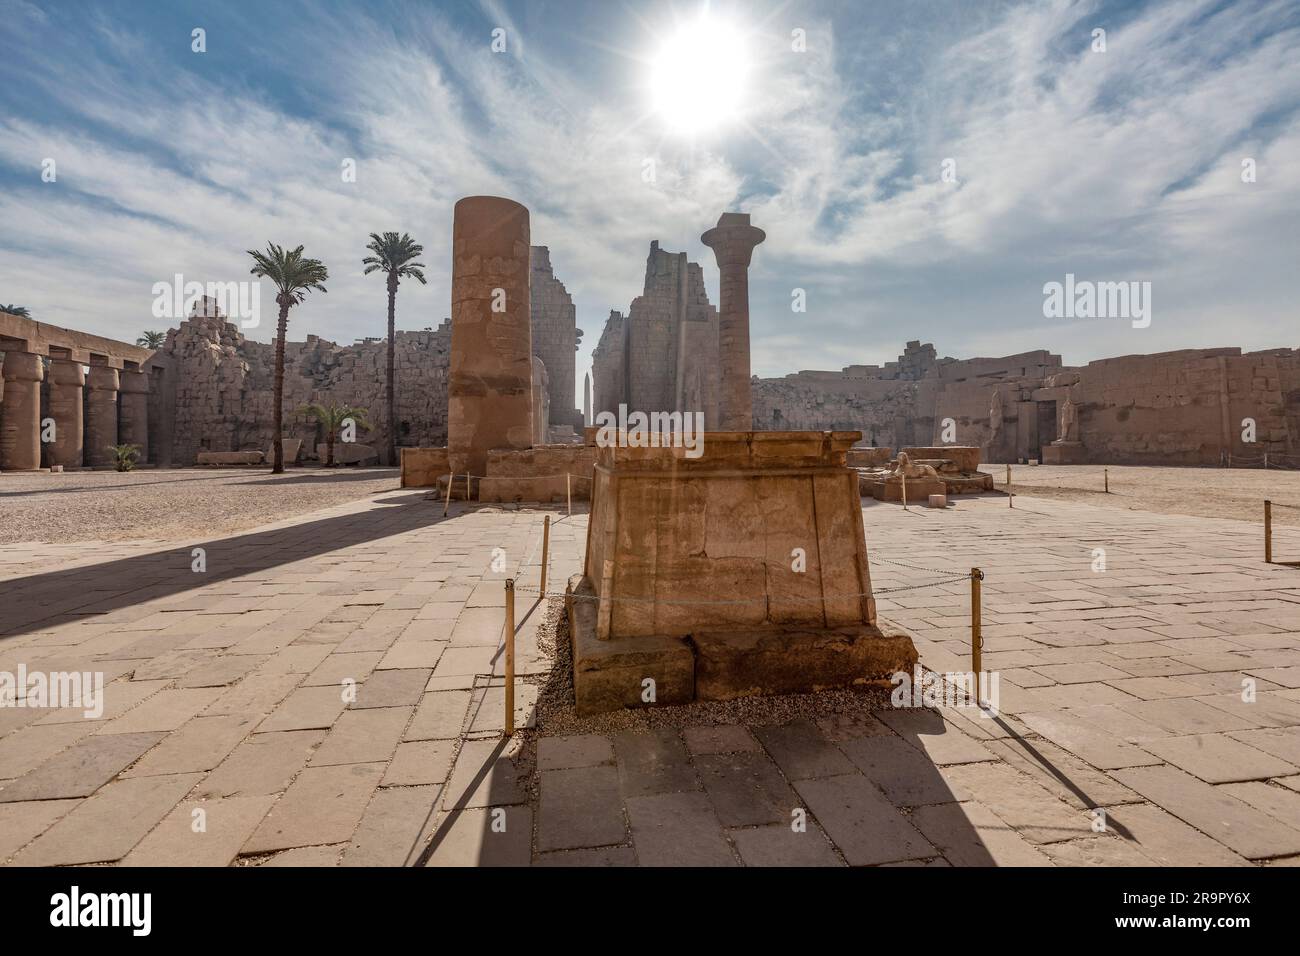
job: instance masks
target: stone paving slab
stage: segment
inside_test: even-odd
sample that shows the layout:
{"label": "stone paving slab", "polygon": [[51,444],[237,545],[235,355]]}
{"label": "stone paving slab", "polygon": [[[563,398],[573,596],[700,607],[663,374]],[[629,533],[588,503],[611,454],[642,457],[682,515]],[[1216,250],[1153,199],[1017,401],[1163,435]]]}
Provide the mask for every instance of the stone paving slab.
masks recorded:
{"label": "stone paving slab", "polygon": [[114,781],[83,802],[15,856],[14,864],[26,866],[52,866],[116,861],[125,856],[180,800],[199,781],[199,774],[146,777]]}
{"label": "stone paving slab", "polygon": [[242,847],[273,805],[274,794],[179,803],[120,863],[124,866],[226,866],[233,862]]}
{"label": "stone paving slab", "polygon": [[809,822],[803,830],[795,830],[787,823],[733,830],[729,834],[743,865],[757,867],[839,867],[845,865],[820,827],[814,822]]}
{"label": "stone paving slab", "polygon": [[0,788],[0,802],[53,799],[88,796],[110,781],[164,737],[163,733],[123,733],[89,738],[72,745],[69,749],[50,758],[30,772]]}
{"label": "stone paving slab", "polygon": [[627,808],[638,859],[642,866],[737,866],[738,862],[723,832],[708,798],[703,793],[687,792],[663,792],[627,798]]}
{"label": "stone paving slab", "polygon": [[1256,859],[1300,854],[1300,831],[1233,797],[1230,792],[1215,788],[1174,767],[1158,766],[1115,771],[1121,782],[1192,826],[1245,857]]}
{"label": "stone paving slab", "polygon": [[886,798],[861,774],[851,773],[832,777],[799,779],[793,783],[799,794],[849,864],[857,866],[921,859],[935,856],[938,852]]}
{"label": "stone paving slab", "polygon": [[242,848],[246,854],[304,846],[343,842],[350,839],[385,769],[381,762],[310,768],[303,771],[275,804],[270,813]]}
{"label": "stone paving slab", "polygon": [[627,828],[619,786],[619,776],[616,768],[607,764],[566,769],[547,770],[540,773],[540,794],[538,814],[537,851],[542,852],[554,850],[591,848],[619,844],[625,841]]}

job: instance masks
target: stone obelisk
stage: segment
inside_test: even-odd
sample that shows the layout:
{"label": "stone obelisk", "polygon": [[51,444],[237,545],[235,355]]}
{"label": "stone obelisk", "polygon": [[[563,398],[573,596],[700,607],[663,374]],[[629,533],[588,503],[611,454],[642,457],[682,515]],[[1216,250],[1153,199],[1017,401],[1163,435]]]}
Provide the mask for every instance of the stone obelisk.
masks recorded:
{"label": "stone obelisk", "polygon": [[714,251],[720,273],[719,332],[720,390],[718,429],[722,431],[749,431],[753,429],[750,359],[748,269],[754,247],[765,240],[765,231],[751,225],[749,214],[723,213],[716,226],[703,234],[700,240]]}
{"label": "stone obelisk", "polygon": [[485,476],[490,449],[525,449],[531,447],[533,438],[531,321],[529,276],[530,236],[528,209],[516,202],[500,197],[474,196],[456,202],[453,225],[452,334],[448,392],[448,447],[450,466],[457,475]]}

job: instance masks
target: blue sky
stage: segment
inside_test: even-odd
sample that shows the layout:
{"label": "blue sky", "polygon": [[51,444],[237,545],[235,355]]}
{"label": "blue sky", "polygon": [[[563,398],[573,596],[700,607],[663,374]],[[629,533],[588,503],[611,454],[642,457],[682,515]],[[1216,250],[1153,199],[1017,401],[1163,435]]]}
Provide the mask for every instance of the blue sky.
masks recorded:
{"label": "blue sky", "polygon": [[[586,333],[578,380],[610,309],[625,311],[640,288],[650,239],[702,263],[716,305],[717,271],[698,238],[723,210],[747,211],[768,234],[751,267],[753,370],[763,375],[891,360],[911,338],[960,358],[1048,347],[1072,365],[1110,355],[1223,345],[1262,348],[1300,345],[1296,261],[1300,192],[1300,7],[1292,2],[785,2],[712,3],[708,15],[744,65],[738,100],[700,134],[681,134],[679,109],[714,105],[707,89],[680,108],[657,101],[657,53],[696,28],[700,2],[251,3],[0,1],[0,301],[25,304],[42,320],[126,339],[161,323],[151,317],[152,285],[180,273],[203,282],[247,279],[247,248],[302,243],[330,267],[329,293],[293,310],[291,338],[315,333],[342,342],[383,332],[386,305],[382,279],[360,273],[368,232],[405,229],[425,245],[429,286],[403,284],[398,303],[399,328],[435,326],[449,311],[451,205],[464,194],[505,194],[531,208],[533,242],[548,245]],[[1152,282],[1153,322],[1140,330],[1124,319],[1045,319],[1042,286],[1069,273],[1088,280]],[[340,163],[356,159],[357,182],[342,182]],[[43,159],[56,159],[57,181],[41,182]],[[205,29],[207,52],[191,51],[193,28]],[[793,289],[805,289],[807,312],[791,312]],[[1242,160],[1254,160],[1257,181],[1242,183]],[[944,159],[955,161],[956,183],[941,180]],[[1106,30],[1106,52],[1092,50],[1094,29]],[[504,30],[505,52],[491,50],[494,29]],[[269,341],[270,321],[249,335]]]}

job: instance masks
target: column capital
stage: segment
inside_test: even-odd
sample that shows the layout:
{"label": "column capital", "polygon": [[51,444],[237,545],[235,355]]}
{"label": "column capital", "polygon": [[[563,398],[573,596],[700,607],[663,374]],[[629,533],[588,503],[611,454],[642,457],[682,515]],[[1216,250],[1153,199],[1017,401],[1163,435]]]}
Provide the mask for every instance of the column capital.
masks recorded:
{"label": "column capital", "polygon": [[37,382],[43,381],[44,375],[43,359],[39,353],[11,350],[4,353],[3,370],[3,378],[7,380]]}
{"label": "column capital", "polygon": [[722,213],[715,227],[705,232],[701,237],[701,243],[713,249],[719,268],[732,265],[748,267],[751,260],[753,248],[764,241],[766,237],[764,230],[751,225],[749,214],[735,213]]}
{"label": "column capital", "polygon": [[135,369],[124,369],[119,374],[119,389],[125,393],[148,393],[149,389],[148,375],[143,370]]}
{"label": "column capital", "polygon": [[105,365],[92,365],[87,376],[86,387],[91,390],[120,391],[120,375],[118,369]]}

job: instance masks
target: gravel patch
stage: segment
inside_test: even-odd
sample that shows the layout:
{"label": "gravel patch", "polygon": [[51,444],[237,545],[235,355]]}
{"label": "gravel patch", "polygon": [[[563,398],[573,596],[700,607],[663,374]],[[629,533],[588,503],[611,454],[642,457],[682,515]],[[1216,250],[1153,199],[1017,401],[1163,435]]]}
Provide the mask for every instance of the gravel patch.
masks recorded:
{"label": "gravel patch", "polygon": [[891,708],[889,686],[791,695],[746,697],[727,701],[703,701],[684,705],[622,710],[587,716],[578,716],[574,704],[571,651],[567,617],[563,612],[563,600],[557,598],[550,600],[538,632],[539,649],[555,661],[551,672],[542,679],[536,711],[536,727],[527,732],[530,737],[588,734],[610,735],[628,731],[736,724],[755,726],[846,716],[862,716]]}
{"label": "gravel patch", "polygon": [[107,471],[0,473],[0,544],[69,542],[73,541],[186,540],[201,536],[229,534],[399,488],[398,468],[293,469],[275,477],[266,469],[145,469],[124,473]]}

